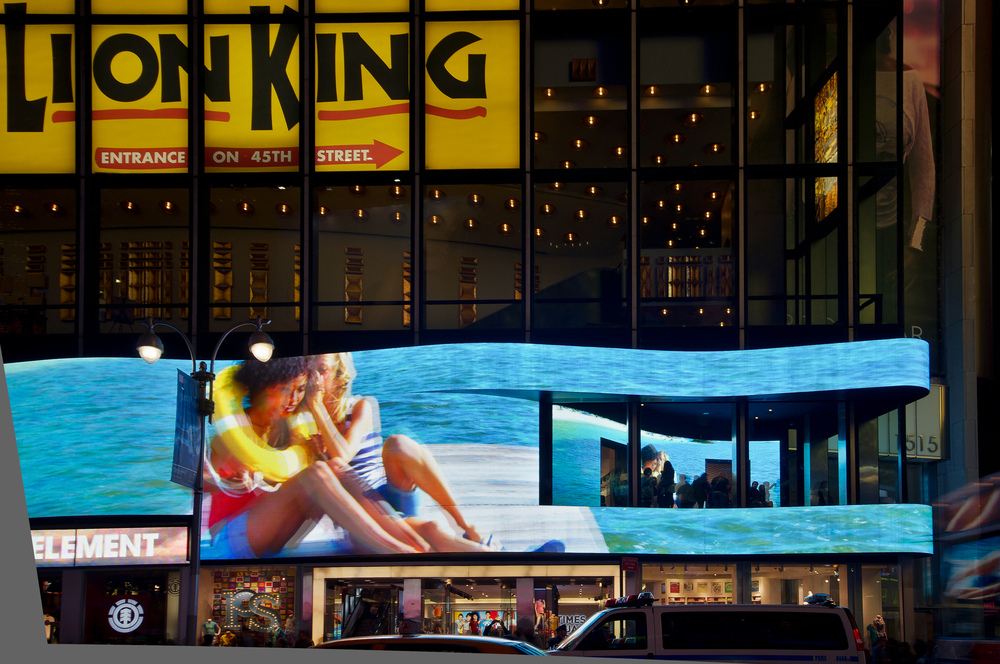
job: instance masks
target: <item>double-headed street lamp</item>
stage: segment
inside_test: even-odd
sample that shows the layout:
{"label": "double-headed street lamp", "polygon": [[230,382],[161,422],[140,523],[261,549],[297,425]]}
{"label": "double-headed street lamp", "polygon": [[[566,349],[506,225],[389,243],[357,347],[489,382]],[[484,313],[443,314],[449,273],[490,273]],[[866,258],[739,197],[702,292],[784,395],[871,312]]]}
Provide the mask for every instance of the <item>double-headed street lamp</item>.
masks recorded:
{"label": "double-headed street lamp", "polygon": [[249,326],[256,327],[249,340],[249,350],[260,362],[266,362],[271,358],[274,348],[273,341],[261,328],[270,322],[259,317],[254,321],[239,323],[231,327],[222,334],[214,348],[208,366],[203,360],[198,367],[193,346],[185,333],[172,325],[162,322],[154,322],[150,316],[146,323],[147,331],[139,337],[136,347],[143,360],[149,364],[155,363],[163,353],[163,343],[153,330],[157,326],[169,328],[180,334],[188,348],[192,361],[191,377],[198,382],[197,410],[199,417],[199,443],[197,469],[194,480],[193,514],[190,536],[190,573],[187,639],[189,645],[197,645],[198,624],[197,618],[198,593],[200,570],[200,551],[201,523],[204,483],[203,479],[205,455],[206,420],[214,413],[214,405],[212,388],[215,379],[214,364],[221,344],[230,333],[242,327]]}

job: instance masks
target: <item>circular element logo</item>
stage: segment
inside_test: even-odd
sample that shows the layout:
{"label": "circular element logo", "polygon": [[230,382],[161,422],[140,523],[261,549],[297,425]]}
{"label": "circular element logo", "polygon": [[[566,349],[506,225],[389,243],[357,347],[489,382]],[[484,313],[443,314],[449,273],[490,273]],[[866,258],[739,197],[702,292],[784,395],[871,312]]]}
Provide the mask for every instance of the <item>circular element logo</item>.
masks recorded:
{"label": "circular element logo", "polygon": [[114,630],[120,633],[130,633],[139,627],[143,619],[143,609],[134,599],[120,599],[110,608],[108,620],[111,626]]}
{"label": "circular element logo", "polygon": [[172,595],[177,595],[180,591],[180,582],[178,578],[173,578],[168,581],[167,589],[168,593]]}

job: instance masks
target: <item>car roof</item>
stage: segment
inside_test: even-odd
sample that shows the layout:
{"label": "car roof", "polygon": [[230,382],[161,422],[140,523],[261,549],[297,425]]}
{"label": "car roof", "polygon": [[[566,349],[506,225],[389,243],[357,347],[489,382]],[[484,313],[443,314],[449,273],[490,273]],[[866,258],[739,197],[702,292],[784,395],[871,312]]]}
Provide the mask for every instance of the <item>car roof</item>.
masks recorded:
{"label": "car roof", "polygon": [[475,647],[483,652],[534,652],[534,654],[547,654],[531,644],[520,641],[486,636],[468,635],[416,634],[412,635],[381,635],[344,638],[318,644],[313,648],[361,648],[365,649],[380,645],[398,645],[404,642],[418,643],[422,646],[430,647],[434,645],[462,645]]}

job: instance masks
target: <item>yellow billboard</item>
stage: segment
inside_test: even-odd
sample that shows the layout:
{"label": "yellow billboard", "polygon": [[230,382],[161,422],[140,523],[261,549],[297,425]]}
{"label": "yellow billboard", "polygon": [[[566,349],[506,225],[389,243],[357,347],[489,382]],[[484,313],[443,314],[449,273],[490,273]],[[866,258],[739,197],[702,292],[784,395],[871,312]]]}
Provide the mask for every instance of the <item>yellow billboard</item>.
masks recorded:
{"label": "yellow billboard", "polygon": [[185,70],[188,61],[187,28],[183,25],[94,25],[92,29],[92,168],[94,172],[129,172],[185,173],[189,169],[188,142],[188,76]]}
{"label": "yellow billboard", "polygon": [[315,166],[317,171],[402,170],[409,168],[410,85],[409,44],[409,23],[329,24],[319,23],[316,27],[315,69],[316,81],[315,138]]}
{"label": "yellow billboard", "polygon": [[516,10],[520,8],[520,0],[425,0],[425,12],[440,11],[475,11],[498,10]]}
{"label": "yellow billboard", "polygon": [[29,15],[48,14],[75,14],[75,4],[74,0],[23,0],[15,3],[8,2],[0,3],[0,14],[21,14],[25,13]]}
{"label": "yellow billboard", "polygon": [[386,12],[410,12],[410,0],[315,0],[315,13],[363,13]]}
{"label": "yellow billboard", "polygon": [[170,14],[186,15],[188,7],[187,0],[158,0],[154,2],[136,2],[136,0],[91,0],[91,13],[95,15],[114,14],[155,14],[159,15]]}
{"label": "yellow billboard", "polygon": [[75,139],[76,121],[75,96],[74,27],[70,25],[27,25],[13,21],[0,28],[0,52],[3,62],[0,72],[0,162],[0,173],[73,173],[75,169]]}
{"label": "yellow billboard", "polygon": [[425,68],[425,166],[429,169],[516,168],[520,167],[520,25],[517,20],[505,21],[447,22],[427,22],[425,30],[426,57]]}
{"label": "yellow billboard", "polygon": [[206,68],[204,132],[205,138],[205,172],[278,171],[296,171],[299,165],[300,107],[300,79],[298,29],[295,23],[255,23],[250,25],[206,24],[204,53]]}
{"label": "yellow billboard", "polygon": [[295,0],[204,0],[204,14],[247,14],[252,12],[251,8],[266,7],[273,13],[281,13],[286,8],[296,12],[299,8],[299,2]]}

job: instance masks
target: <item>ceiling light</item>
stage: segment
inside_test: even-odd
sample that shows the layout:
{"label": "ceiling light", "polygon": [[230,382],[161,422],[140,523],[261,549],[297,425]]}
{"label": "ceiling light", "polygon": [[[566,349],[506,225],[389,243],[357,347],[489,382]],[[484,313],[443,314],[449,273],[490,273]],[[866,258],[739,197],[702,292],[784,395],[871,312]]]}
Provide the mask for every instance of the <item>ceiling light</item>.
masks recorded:
{"label": "ceiling light", "polygon": [[509,198],[505,200],[504,205],[505,209],[512,211],[516,210],[520,208],[520,201],[515,198]]}
{"label": "ceiling light", "polygon": [[350,194],[357,196],[363,196],[366,192],[366,187],[363,185],[354,185],[349,188]]}
{"label": "ceiling light", "polygon": [[693,112],[684,116],[683,121],[684,124],[690,127],[699,126],[704,120],[704,116],[699,113]]}
{"label": "ceiling light", "polygon": [[592,128],[599,126],[602,122],[600,116],[589,115],[584,117],[582,121],[585,126]]}
{"label": "ceiling light", "polygon": [[393,185],[389,187],[388,193],[390,197],[394,199],[401,199],[406,196],[406,192],[405,188],[399,185]]}

